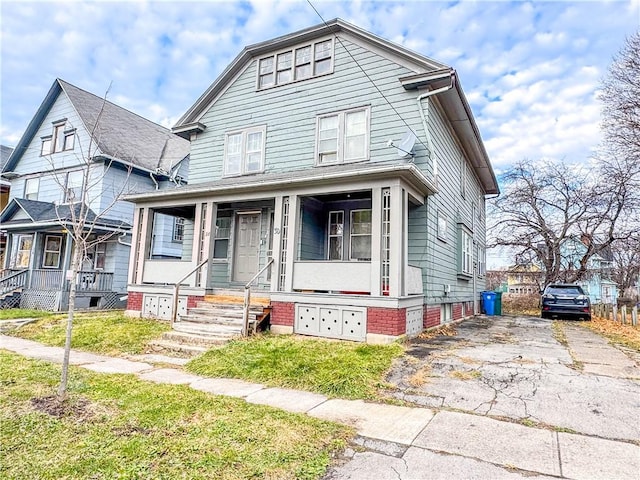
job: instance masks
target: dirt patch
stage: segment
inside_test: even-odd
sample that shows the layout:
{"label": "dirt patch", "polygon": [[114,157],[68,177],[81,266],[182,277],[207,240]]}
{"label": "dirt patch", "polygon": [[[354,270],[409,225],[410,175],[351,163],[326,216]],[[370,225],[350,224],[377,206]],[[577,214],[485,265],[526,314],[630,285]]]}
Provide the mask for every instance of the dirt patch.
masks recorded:
{"label": "dirt patch", "polygon": [[89,400],[81,397],[73,400],[67,399],[61,402],[56,395],[51,396],[31,398],[31,404],[34,410],[42,412],[56,418],[60,418],[67,417],[79,422],[84,422],[93,418],[95,413]]}

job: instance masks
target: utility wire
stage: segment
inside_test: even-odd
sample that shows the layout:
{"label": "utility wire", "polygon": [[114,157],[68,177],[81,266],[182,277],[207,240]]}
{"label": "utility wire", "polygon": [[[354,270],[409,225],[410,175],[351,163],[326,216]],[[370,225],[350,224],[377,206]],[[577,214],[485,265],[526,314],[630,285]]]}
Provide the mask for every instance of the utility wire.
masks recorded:
{"label": "utility wire", "polygon": [[[420,138],[414,130],[404,119],[399,113],[391,102],[387,98],[381,90],[358,62],[351,52],[349,50],[343,43],[341,39],[334,32],[333,37],[339,42],[342,47],[348,54],[352,60],[360,69],[365,76],[398,117],[414,135],[418,141],[427,151],[430,156],[431,153],[428,147]],[[328,28],[328,24],[310,0],[306,0],[309,5],[322,21],[324,25]],[[428,135],[428,131],[424,133]]]}

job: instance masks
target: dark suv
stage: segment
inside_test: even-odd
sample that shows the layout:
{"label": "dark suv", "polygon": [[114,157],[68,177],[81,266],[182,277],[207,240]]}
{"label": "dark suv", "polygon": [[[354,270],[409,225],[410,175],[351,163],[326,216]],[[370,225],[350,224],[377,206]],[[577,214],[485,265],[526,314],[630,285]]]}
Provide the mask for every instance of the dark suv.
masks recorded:
{"label": "dark suv", "polygon": [[564,317],[568,317],[583,318],[587,320],[591,320],[591,311],[590,300],[579,285],[569,284],[554,283],[546,286],[542,294],[541,305],[541,318]]}

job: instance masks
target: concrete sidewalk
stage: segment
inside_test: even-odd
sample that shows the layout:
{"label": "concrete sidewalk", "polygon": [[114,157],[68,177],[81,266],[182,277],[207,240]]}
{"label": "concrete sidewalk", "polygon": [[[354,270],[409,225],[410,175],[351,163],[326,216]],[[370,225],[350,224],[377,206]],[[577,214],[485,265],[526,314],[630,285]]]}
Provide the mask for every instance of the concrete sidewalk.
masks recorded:
{"label": "concrete sidewalk", "polygon": [[[552,478],[637,480],[640,476],[640,447],[631,443],[523,426],[519,424],[466,413],[370,403],[359,400],[330,399],[320,394],[265,386],[235,379],[207,378],[187,373],[180,369],[154,366],[154,362],[171,359],[156,357],[143,362],[81,352],[73,350],[70,357],[71,364],[97,372],[137,375],[141,380],[171,384],[186,384],[195,389],[213,394],[244,398],[247,402],[266,405],[292,412],[304,414],[353,426],[360,436],[356,440],[364,451],[347,450],[344,465],[332,468],[325,478],[373,479],[470,478]],[[0,335],[0,348],[31,358],[57,363],[62,363],[63,348],[44,346],[36,342]]]}

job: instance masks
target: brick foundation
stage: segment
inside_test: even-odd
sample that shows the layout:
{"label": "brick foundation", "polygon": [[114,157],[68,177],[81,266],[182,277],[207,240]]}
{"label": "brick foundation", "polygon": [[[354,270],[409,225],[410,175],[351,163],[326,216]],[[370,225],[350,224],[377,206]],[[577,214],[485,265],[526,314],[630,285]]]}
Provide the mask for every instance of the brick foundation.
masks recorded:
{"label": "brick foundation", "polygon": [[371,307],[367,307],[367,333],[389,335],[398,336],[406,333],[406,308],[393,309],[389,308]]}
{"label": "brick foundation", "polygon": [[271,305],[272,309],[271,316],[271,324],[274,325],[289,326],[293,327],[294,323],[295,311],[295,304],[287,302],[272,302]]}
{"label": "brick foundation", "polygon": [[454,320],[458,320],[462,318],[462,312],[463,308],[462,307],[462,303],[456,303],[458,304],[453,304],[452,309],[452,319]]}
{"label": "brick foundation", "polygon": [[440,325],[440,306],[425,306],[423,312],[423,326],[425,329],[434,327]]}
{"label": "brick foundation", "polygon": [[141,312],[143,304],[143,292],[129,292],[127,300],[127,310]]}

